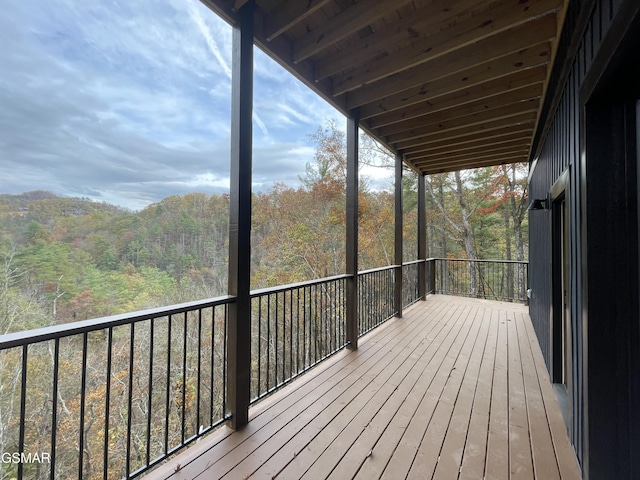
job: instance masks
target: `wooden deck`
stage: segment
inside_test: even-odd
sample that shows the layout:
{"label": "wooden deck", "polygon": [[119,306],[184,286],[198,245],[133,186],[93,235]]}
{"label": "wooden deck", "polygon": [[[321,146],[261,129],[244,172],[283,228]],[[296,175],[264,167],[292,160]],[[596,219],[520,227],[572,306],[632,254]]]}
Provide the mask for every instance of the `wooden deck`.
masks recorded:
{"label": "wooden deck", "polygon": [[237,433],[223,427],[146,477],[150,479],[254,479],[324,479],[486,479],[580,479],[580,472],[526,309],[522,305],[434,295],[406,310],[403,318],[395,318],[363,337],[358,351],[342,351],[256,406],[251,410],[249,425]]}

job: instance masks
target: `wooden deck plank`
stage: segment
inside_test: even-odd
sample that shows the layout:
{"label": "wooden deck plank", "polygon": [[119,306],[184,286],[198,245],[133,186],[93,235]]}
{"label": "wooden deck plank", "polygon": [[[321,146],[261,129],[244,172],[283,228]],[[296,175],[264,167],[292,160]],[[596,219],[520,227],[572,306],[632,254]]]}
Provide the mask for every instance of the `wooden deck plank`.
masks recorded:
{"label": "wooden deck plank", "polygon": [[[357,373],[359,369],[365,368],[368,362],[378,363],[388,349],[401,340],[402,331],[408,336],[412,333],[409,322],[405,322],[391,330],[385,324],[376,330],[376,341],[363,344],[357,352],[346,350],[339,353],[333,358],[326,361],[316,367],[310,372],[297,379],[288,387],[280,391],[257,405],[255,414],[250,413],[250,423],[223,443],[212,445],[207,452],[188,462],[182,459],[176,459],[168,463],[181,467],[173,474],[168,466],[159,473],[151,473],[156,478],[189,479],[205,471],[209,475],[213,466],[224,457],[231,454],[244,444],[256,448],[261,444],[255,435],[272,422],[279,422],[284,426],[294,418],[298,409],[303,409],[318,397],[325,395],[333,390],[345,386],[340,382],[349,382],[350,375]],[[219,472],[216,466],[217,479],[228,472]],[[433,317],[428,323],[434,322],[437,317]],[[166,469],[168,476],[161,476]]]}
{"label": "wooden deck plank", "polygon": [[497,312],[498,324],[498,336],[495,360],[489,421],[489,430],[485,474],[487,478],[500,480],[509,478],[509,459],[508,384],[507,330],[506,319],[503,312]]}
{"label": "wooden deck plank", "polygon": [[[411,390],[397,411],[390,409],[393,416],[387,425],[383,416],[374,420],[369,433],[361,443],[360,450],[355,453],[356,458],[361,458],[361,451],[372,452],[359,467],[360,468],[355,474],[355,478],[377,478],[382,474],[394,452],[398,447],[407,428],[428,391],[433,388],[440,381],[436,377],[441,368],[447,351],[444,348],[434,353],[431,361]],[[354,478],[347,475],[350,471],[345,472],[341,469],[337,469],[335,478],[339,478],[338,473],[345,473],[344,478]],[[366,451],[370,445],[371,449]]]}
{"label": "wooden deck plank", "polygon": [[358,395],[366,388],[376,388],[382,386],[388,376],[389,366],[395,365],[399,358],[397,353],[421,341],[411,331],[404,328],[403,335],[398,343],[383,350],[379,358],[363,364],[322,397],[308,396],[307,402],[294,405],[284,414],[292,417],[281,429],[279,423],[255,434],[252,440],[216,463],[213,467],[218,471],[225,472],[229,479],[244,478],[257,470],[285,444],[291,441],[303,447],[307,445],[325,428],[327,419],[334,419]]}
{"label": "wooden deck plank", "polygon": [[407,309],[402,319],[393,319],[361,338],[359,350],[340,352],[250,409],[250,424],[235,433],[225,426],[145,477],[151,479],[226,478],[230,479],[351,478],[424,478],[469,480],[511,478],[580,479],[580,473],[525,306],[515,304],[433,295]]}
{"label": "wooden deck plank", "polygon": [[[426,431],[408,475],[410,479],[432,477],[446,444],[446,438],[456,437],[456,430],[451,426],[454,421],[454,413],[457,406],[458,413],[464,415],[465,408],[471,408],[473,390],[467,392],[462,389],[467,379],[471,383],[477,375],[467,375],[473,351],[479,339],[482,326],[482,310],[476,310],[475,315],[470,315],[466,321],[468,332],[464,345],[456,354],[455,364],[447,378],[447,382],[440,398],[432,421]],[[454,470],[458,471],[461,458],[461,451]],[[447,451],[447,456],[454,453]],[[466,433],[467,424],[463,428]]]}
{"label": "wooden deck plank", "polygon": [[[292,460],[296,458],[301,449],[307,444],[300,445],[298,441],[294,440],[289,442],[261,467],[256,473],[261,474],[274,474],[285,469]],[[423,326],[423,330],[426,340],[431,342],[445,331],[445,322],[438,322],[438,329],[431,328],[427,328],[426,318],[420,320]],[[443,308],[437,310],[437,315],[441,315],[443,319],[447,317],[447,311]]]}
{"label": "wooden deck plank", "polygon": [[[399,392],[408,391],[418,378],[420,373],[428,366],[437,350],[442,348],[447,337],[443,337],[442,342],[433,341],[429,343],[422,341],[420,349],[410,353],[403,352],[404,359],[402,365],[393,376],[402,376],[401,382],[387,382],[387,386],[392,387],[385,402],[378,404],[376,396],[368,399],[368,395],[361,399],[364,405],[352,422],[347,418],[338,418],[333,421],[340,425],[346,425],[318,458],[302,478],[312,479],[329,477],[338,478],[350,478],[345,476],[344,469],[359,467],[370,452],[360,450],[360,459],[356,456],[359,449],[352,448],[356,441],[360,440],[360,436],[373,419],[379,413],[383,406],[387,403],[387,413],[392,406],[400,407],[402,403],[402,393],[395,395],[395,401],[391,402],[391,396]],[[345,460],[344,456],[347,451],[353,451],[352,458]],[[456,332],[449,331],[448,337],[455,336]],[[455,326],[455,320],[451,319],[452,330]],[[336,473],[335,468],[338,464],[342,466]]]}
{"label": "wooden deck plank", "polygon": [[[435,379],[422,400],[403,435],[400,443],[395,450],[387,466],[382,475],[381,479],[394,479],[406,477],[414,461],[426,433],[429,428],[433,431],[441,431],[443,419],[434,417],[435,410],[444,411],[450,406],[439,401],[450,377],[457,355],[452,355],[451,352],[457,352],[465,342],[469,332],[469,328],[461,328],[461,333],[454,341],[448,350]],[[460,318],[463,324],[474,312],[466,306]]]}
{"label": "wooden deck plank", "polygon": [[524,323],[529,341],[529,345],[533,356],[538,378],[538,382],[542,396],[545,412],[549,427],[561,478],[564,479],[577,479],[581,478],[581,473],[574,450],[569,440],[567,433],[565,424],[554,392],[545,365],[539,345],[535,336],[531,322],[528,321]]}
{"label": "wooden deck plank", "polygon": [[517,327],[518,315],[508,312],[507,317],[507,324],[508,372],[509,418],[509,456],[510,474],[512,479],[533,480],[534,476],[529,434],[529,428],[527,406],[522,375],[522,368]]}
{"label": "wooden deck plank", "polygon": [[434,479],[448,480],[457,477],[461,469],[463,453],[467,439],[475,395],[477,390],[480,371],[489,334],[490,312],[485,309],[475,318],[479,325],[479,332],[467,369],[464,374],[463,381],[454,410],[439,457],[434,475]]}
{"label": "wooden deck plank", "polygon": [[[365,427],[368,422],[389,398],[399,383],[400,377],[404,376],[410,366],[405,360],[406,352],[418,353],[419,357],[428,346],[420,336],[416,335],[410,348],[406,348],[401,351],[392,352],[393,359],[384,370],[384,375],[377,379],[376,387],[381,387],[379,395],[375,388],[370,387],[362,391],[360,395],[347,405],[343,411],[332,419],[313,441],[311,445],[307,445],[283,471],[280,478],[299,478],[301,472],[305,472],[303,478],[326,478],[352,442],[350,438]],[[433,340],[436,349],[442,346],[440,342],[450,336],[450,332],[444,323],[444,327]],[[327,450],[336,442],[344,447],[338,449],[337,456],[328,455]],[[319,461],[320,457],[324,457],[324,461]],[[309,468],[306,472],[303,467]]]}
{"label": "wooden deck plank", "polygon": [[554,450],[539,383],[537,373],[526,330],[526,320],[521,314],[520,321],[516,324],[518,331],[518,336],[520,348],[525,395],[528,407],[528,415],[532,456],[535,478],[541,480],[559,480],[560,476]]}
{"label": "wooden deck plank", "polygon": [[487,310],[485,315],[488,315],[488,335],[482,358],[480,370],[478,375],[476,389],[469,426],[469,430],[466,441],[460,471],[460,478],[478,479],[484,476],[491,397],[496,347],[497,349],[498,321],[491,321],[492,310]]}

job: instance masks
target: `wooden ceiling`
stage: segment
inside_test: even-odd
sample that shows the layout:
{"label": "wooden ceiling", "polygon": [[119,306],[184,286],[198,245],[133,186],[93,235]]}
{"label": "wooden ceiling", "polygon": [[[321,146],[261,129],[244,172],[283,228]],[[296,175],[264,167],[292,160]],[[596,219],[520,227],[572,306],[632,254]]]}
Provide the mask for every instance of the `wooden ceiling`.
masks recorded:
{"label": "wooden ceiling", "polygon": [[[393,151],[402,154],[406,162],[418,172],[428,174],[528,160],[568,0],[255,0],[255,44],[346,115],[358,112],[361,127]],[[236,24],[236,13],[248,0],[201,0],[231,24]]]}

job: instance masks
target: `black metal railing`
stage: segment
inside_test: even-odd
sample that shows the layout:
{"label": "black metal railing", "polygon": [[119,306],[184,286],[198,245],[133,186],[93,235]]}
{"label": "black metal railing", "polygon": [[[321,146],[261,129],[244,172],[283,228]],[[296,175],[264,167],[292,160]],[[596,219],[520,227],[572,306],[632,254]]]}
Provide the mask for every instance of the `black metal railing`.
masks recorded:
{"label": "black metal railing", "polygon": [[480,298],[516,302],[527,302],[528,262],[500,260],[437,259],[430,259],[426,262],[433,262],[435,279],[433,284],[435,293],[450,295],[457,295]]}
{"label": "black metal railing", "polygon": [[15,333],[0,337],[0,429],[2,454],[37,455],[38,462],[1,462],[3,478],[134,478],[228,419],[225,403],[227,304],[234,300],[228,296],[209,300]]}
{"label": "black metal railing", "polygon": [[421,296],[419,289],[419,270],[425,268],[425,261],[421,260],[415,260],[417,261],[407,262],[403,264],[403,289],[402,293],[403,303],[403,308],[405,308],[420,300]]}
{"label": "black metal railing", "polygon": [[[232,296],[0,336],[0,454],[45,454],[44,462],[1,462],[1,478],[134,478],[230,418],[225,401],[227,393],[227,334],[228,306],[237,300]],[[251,392],[252,404],[346,346],[346,291],[352,275],[342,275],[251,292]],[[397,314],[396,275],[402,268],[402,308],[423,298],[418,282],[424,274],[427,292],[512,301],[526,301],[527,262],[444,259],[431,259],[363,271],[357,275],[359,336],[364,334]]]}
{"label": "black metal railing", "polygon": [[377,268],[359,272],[358,277],[358,326],[359,336],[363,335],[395,315],[397,312],[395,305],[395,270],[398,266],[386,266],[388,267]]}
{"label": "black metal railing", "polygon": [[259,290],[252,292],[252,367],[251,390],[252,403],[259,400],[319,362],[335,353],[346,345],[345,324],[345,300],[346,284],[349,274],[278,287]]}

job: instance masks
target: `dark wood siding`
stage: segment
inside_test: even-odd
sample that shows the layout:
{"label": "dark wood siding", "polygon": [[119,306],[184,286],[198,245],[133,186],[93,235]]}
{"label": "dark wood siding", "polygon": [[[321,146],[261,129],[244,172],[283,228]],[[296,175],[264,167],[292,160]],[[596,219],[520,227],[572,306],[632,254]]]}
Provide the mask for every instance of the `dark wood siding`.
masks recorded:
{"label": "dark wood siding", "polygon": [[[601,0],[593,1],[571,2],[569,8],[551,84],[558,92],[554,99],[548,97],[541,123],[545,121],[545,114],[549,120],[534,144],[536,155],[529,178],[530,198],[545,198],[551,187],[565,171],[569,170],[570,247],[571,277],[570,299],[572,332],[572,418],[570,437],[582,464],[586,454],[585,435],[585,401],[586,395],[583,366],[585,362],[583,344],[586,332],[583,328],[583,272],[581,267],[583,255],[582,244],[583,226],[581,222],[583,188],[581,180],[585,173],[580,156],[582,128],[580,91],[617,14],[625,4],[633,4],[635,0]],[[530,211],[530,257],[529,284],[531,288],[530,314],[547,366],[551,367],[551,337],[552,299],[551,293],[552,263],[551,243],[552,239],[550,210]]]}

